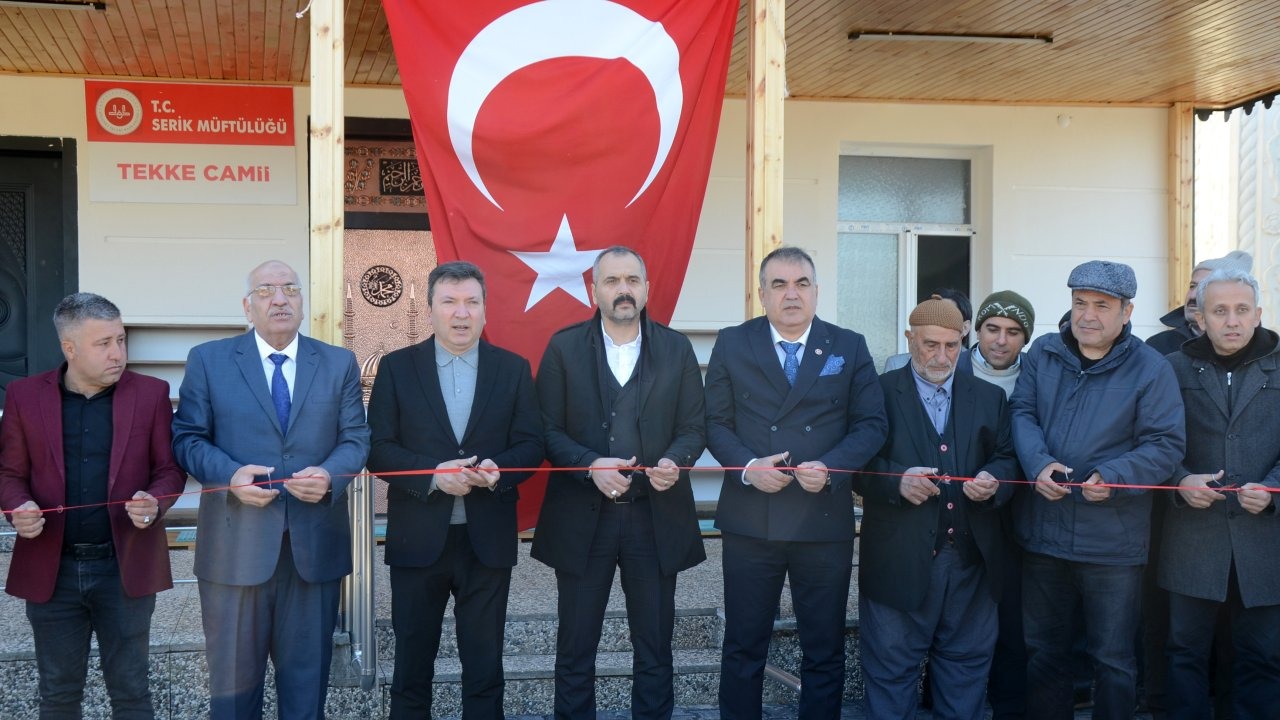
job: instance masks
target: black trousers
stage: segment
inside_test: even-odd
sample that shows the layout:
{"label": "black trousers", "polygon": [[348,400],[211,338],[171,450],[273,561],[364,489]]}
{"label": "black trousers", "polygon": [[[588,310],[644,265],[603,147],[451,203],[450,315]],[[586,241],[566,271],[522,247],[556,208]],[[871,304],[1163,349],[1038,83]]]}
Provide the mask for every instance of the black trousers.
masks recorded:
{"label": "black trousers", "polygon": [[659,567],[651,509],[647,500],[623,504],[605,501],[602,505],[585,572],[580,576],[557,570],[559,624],[558,628],[554,710],[556,718],[577,720],[595,718],[595,661],[616,566],[620,571],[634,656],[631,716],[637,719],[670,719],[674,706],[672,644],[676,575],[663,575]]}
{"label": "black trousers", "polygon": [[791,593],[802,652],[801,675],[802,688],[798,710],[799,718],[818,720],[840,717],[845,675],[845,626],[852,565],[853,541],[821,542],[771,541],[725,532],[722,539],[726,626],[723,644],[719,697],[720,715],[725,720],[759,719],[762,713],[763,672],[784,581],[790,576]]}
{"label": "black trousers", "polygon": [[1274,718],[1280,706],[1280,605],[1244,607],[1233,567],[1228,580],[1228,594],[1225,603],[1170,592],[1170,632],[1166,647],[1168,666],[1168,716],[1177,720],[1207,720],[1213,716],[1209,695],[1209,666],[1220,610],[1225,606],[1230,616],[1231,637],[1235,652],[1231,673],[1233,683],[1230,708],[1232,720],[1261,720]]}
{"label": "black trousers", "polygon": [[503,644],[511,567],[493,568],[483,565],[472,550],[466,525],[450,525],[445,547],[438,561],[427,567],[391,566],[392,621],[395,638],[395,665],[390,695],[392,720],[431,718],[433,668],[440,644],[444,613],[451,593],[455,601],[454,613],[459,656],[462,666],[462,715],[468,720],[503,719]]}

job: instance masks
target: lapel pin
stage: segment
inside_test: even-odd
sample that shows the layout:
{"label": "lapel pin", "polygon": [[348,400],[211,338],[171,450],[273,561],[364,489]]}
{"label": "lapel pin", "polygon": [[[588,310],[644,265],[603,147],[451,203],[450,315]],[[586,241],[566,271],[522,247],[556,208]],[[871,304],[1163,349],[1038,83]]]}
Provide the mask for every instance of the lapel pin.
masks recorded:
{"label": "lapel pin", "polygon": [[816,356],[817,355],[822,355],[823,353],[822,348],[818,348],[814,350]]}

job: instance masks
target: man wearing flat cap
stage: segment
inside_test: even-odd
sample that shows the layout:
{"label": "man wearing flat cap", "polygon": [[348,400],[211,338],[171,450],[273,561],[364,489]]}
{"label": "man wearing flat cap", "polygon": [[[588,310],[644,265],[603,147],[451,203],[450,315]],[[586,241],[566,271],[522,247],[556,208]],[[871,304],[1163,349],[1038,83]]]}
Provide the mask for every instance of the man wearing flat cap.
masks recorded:
{"label": "man wearing flat cap", "polygon": [[1015,447],[1023,469],[1035,483],[1016,498],[1015,528],[1023,550],[1023,613],[1028,656],[1027,718],[1072,718],[1072,683],[1068,667],[1076,605],[1083,607],[1086,642],[1095,670],[1095,718],[1132,718],[1136,701],[1135,645],[1143,567],[1147,561],[1152,495],[1133,486],[1160,485],[1168,480],[1182,458],[1185,445],[1183,405],[1172,369],[1160,354],[1132,335],[1130,320],[1137,284],[1132,267],[1119,263],[1095,260],[1076,266],[1068,280],[1072,300],[1070,322],[1057,333],[1038,338],[1026,358],[1011,401]]}
{"label": "man wearing flat cap", "polygon": [[956,370],[965,322],[956,306],[936,295],[914,308],[906,334],[911,364],[880,376],[889,426],[888,439],[865,473],[854,476],[854,488],[864,499],[859,571],[860,643],[868,718],[915,718],[920,660],[929,657],[934,711],[941,717],[978,719],[984,715],[984,688],[996,640],[997,608],[1003,576],[998,566],[1003,557],[1001,524],[996,509],[1010,499],[1014,486],[998,481],[1017,477],[1007,402],[1001,388]]}

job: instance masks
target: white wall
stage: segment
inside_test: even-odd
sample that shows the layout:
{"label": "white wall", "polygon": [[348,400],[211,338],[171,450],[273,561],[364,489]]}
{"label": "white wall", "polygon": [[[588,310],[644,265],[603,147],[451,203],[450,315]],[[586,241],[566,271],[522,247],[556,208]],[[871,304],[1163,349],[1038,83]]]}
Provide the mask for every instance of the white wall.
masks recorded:
{"label": "white wall", "polygon": [[[974,302],[993,289],[1013,288],[1028,297],[1037,309],[1037,333],[1049,332],[1070,303],[1065,281],[1072,266],[1091,258],[1109,258],[1133,264],[1139,279],[1134,331],[1144,338],[1159,329],[1158,317],[1166,310],[1166,111],[1155,109],[1018,107],[828,102],[789,102],[786,115],[784,238],[813,252],[823,285],[818,313],[834,320],[837,277],[821,271],[835,262],[838,155],[842,152],[874,152],[888,145],[934,152],[964,149],[974,156]],[[86,137],[83,80],[0,76],[0,135],[76,138],[79,152],[80,288],[105,294],[119,304],[131,329],[131,361],[146,365],[137,369],[167,378],[176,394],[186,347],[244,323],[240,305],[245,271],[266,258],[290,262],[308,282],[306,121],[309,101],[306,88],[296,89],[298,203],[292,206],[227,206],[90,203],[87,168],[94,158]],[[743,321],[747,270],[744,265],[746,120],[743,100],[726,100],[695,246],[672,325],[689,332],[704,363],[718,328]],[[355,88],[345,92],[347,117],[407,118],[401,91]],[[699,473],[695,483],[699,500],[714,499],[720,486],[716,474]],[[170,324],[210,325],[207,330],[164,328]],[[1066,127],[1060,126],[1059,115],[1071,117]]]}
{"label": "white wall", "polygon": [[[1135,331],[1141,338],[1156,332],[1166,307],[1167,117],[1164,109],[979,106],[796,101],[788,104],[786,114],[784,240],[813,252],[821,281],[819,314],[834,319],[836,292],[824,288],[840,279],[823,274],[821,265],[835,263],[838,160],[842,148],[874,149],[878,145],[973,149],[981,160],[974,167],[975,281],[974,302],[993,289],[1016,289],[1037,308],[1037,333],[1049,331],[1070,304],[1065,282],[1072,266],[1089,259],[1104,258],[1132,264],[1140,281],[1134,316]],[[688,277],[672,323],[682,328],[708,328],[743,319],[744,267],[746,109],[743,100],[726,100],[704,208]],[[1066,127],[1060,125],[1059,115],[1070,117]]]}
{"label": "white wall", "polygon": [[[1134,329],[1141,337],[1155,331],[1166,304],[1166,113],[1163,109],[1023,107],[792,101],[787,106],[785,160],[785,241],[809,249],[822,267],[835,261],[838,156],[841,151],[881,145],[968,148],[990,157],[990,168],[975,167],[973,220],[978,229],[974,297],[993,289],[1014,288],[1028,297],[1038,310],[1038,332],[1050,328],[1069,303],[1064,281],[1072,266],[1086,259],[1104,257],[1132,264],[1140,278]],[[112,297],[133,322],[241,323],[239,303],[245,270],[264,258],[279,257],[295,265],[306,281],[308,263],[306,125],[308,94],[304,87],[296,90],[298,203],[293,206],[221,206],[103,203],[89,202],[87,163],[93,163],[92,147],[86,141],[83,80],[0,76],[0,134],[76,138],[79,150],[80,287]],[[684,329],[710,331],[742,320],[745,294],[745,103],[731,98],[725,104],[696,243],[673,324]],[[347,116],[407,118],[403,95],[397,90],[354,88],[346,92]],[[820,294],[819,314],[835,318],[833,288]],[[1065,129],[1057,120],[1061,114],[1071,118]],[[823,285],[840,281],[827,274]]]}

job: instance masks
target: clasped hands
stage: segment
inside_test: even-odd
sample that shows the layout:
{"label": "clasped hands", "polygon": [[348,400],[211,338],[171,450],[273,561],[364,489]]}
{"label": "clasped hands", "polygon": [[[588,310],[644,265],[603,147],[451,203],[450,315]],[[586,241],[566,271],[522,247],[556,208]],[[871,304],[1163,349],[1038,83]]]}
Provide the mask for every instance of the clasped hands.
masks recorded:
{"label": "clasped hands", "polygon": [[756,488],[767,493],[775,493],[780,491],[795,479],[806,492],[816,493],[824,489],[828,484],[829,472],[826,465],[820,461],[806,461],[794,466],[794,471],[781,470],[778,466],[786,466],[789,459],[789,452],[784,452],[757,459],[743,474],[744,480]]}
{"label": "clasped hands", "polygon": [[[1220,470],[1211,474],[1192,474],[1184,477],[1177,484],[1178,492],[1190,507],[1198,509],[1208,508],[1214,503],[1225,499],[1226,495],[1217,489],[1225,471]],[[1265,486],[1258,483],[1245,483],[1236,494],[1241,507],[1251,514],[1258,514],[1267,508],[1273,501],[1272,494]]]}
{"label": "clasped hands", "polygon": [[[1070,473],[1074,471],[1059,462],[1055,461],[1045,466],[1036,477],[1035,484],[1035,491],[1049,501],[1058,501],[1070,494],[1070,486],[1059,484],[1053,477],[1054,473],[1059,473],[1069,480]],[[1103,485],[1103,479],[1099,473],[1093,471],[1080,486],[1083,498],[1091,502],[1100,502],[1110,498],[1112,489]]]}
{"label": "clasped hands", "polygon": [[[234,496],[244,504],[260,508],[269,505],[280,493],[279,489],[254,484],[259,477],[265,476],[269,478],[276,468],[251,464],[240,467],[233,475],[229,483],[229,489]],[[316,466],[310,466],[293,473],[292,477],[282,481],[283,488],[300,501],[310,503],[319,503],[331,489],[331,477],[326,469]]]}
{"label": "clasped hands", "polygon": [[[919,505],[942,492],[935,481],[939,468],[916,466],[906,469],[899,482],[899,493],[905,499],[915,505]],[[966,497],[974,502],[984,502],[995,495],[999,487],[999,481],[984,469],[972,478],[963,481],[962,490]]]}
{"label": "clasped hands", "polygon": [[458,470],[454,472],[443,472],[435,474],[434,479],[436,489],[453,496],[465,496],[474,488],[494,489],[500,477],[500,468],[490,459],[479,460],[477,455],[469,458],[461,458],[442,462],[436,466],[436,470]]}
{"label": "clasped hands", "polygon": [[[622,469],[635,467],[636,456],[626,459],[611,457],[599,457],[591,463],[589,472],[590,478],[600,492],[611,499],[615,499],[625,494],[630,488],[634,473]],[[654,491],[663,492],[673,487],[680,478],[681,468],[672,460],[663,456],[656,464],[642,470]]]}

